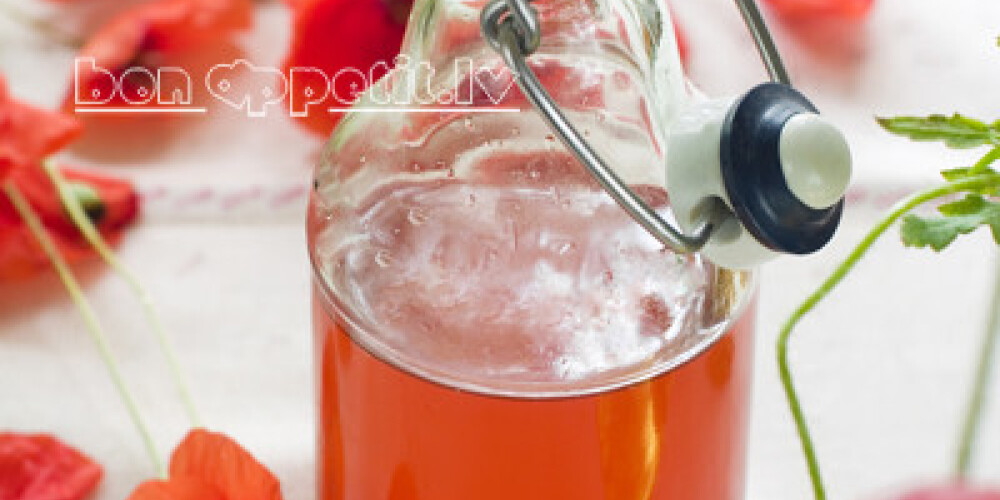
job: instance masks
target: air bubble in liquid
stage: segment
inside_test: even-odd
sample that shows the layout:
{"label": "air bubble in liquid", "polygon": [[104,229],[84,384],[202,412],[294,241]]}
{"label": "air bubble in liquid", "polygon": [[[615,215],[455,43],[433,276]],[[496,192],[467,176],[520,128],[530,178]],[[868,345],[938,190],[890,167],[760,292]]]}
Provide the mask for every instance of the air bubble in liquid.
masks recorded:
{"label": "air bubble in liquid", "polygon": [[427,221],[428,215],[422,210],[418,208],[411,208],[408,212],[407,216],[408,220],[412,225],[417,226],[421,225]]}
{"label": "air bubble in liquid", "polygon": [[381,249],[376,252],[375,257],[375,261],[378,266],[382,268],[388,268],[392,263],[392,256],[389,250]]}

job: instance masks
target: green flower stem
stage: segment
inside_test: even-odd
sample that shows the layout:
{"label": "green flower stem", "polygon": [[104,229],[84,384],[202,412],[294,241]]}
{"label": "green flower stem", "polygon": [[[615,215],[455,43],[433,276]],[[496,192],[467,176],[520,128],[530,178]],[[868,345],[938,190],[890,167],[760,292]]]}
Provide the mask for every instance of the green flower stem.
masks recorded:
{"label": "green flower stem", "polygon": [[990,383],[990,379],[1000,326],[1000,261],[994,263],[997,267],[992,299],[990,305],[988,320],[981,348],[979,361],[977,366],[974,385],[971,393],[962,430],[955,471],[957,479],[964,480],[968,474],[978,432],[986,399],[986,394]]}
{"label": "green flower stem", "polygon": [[106,242],[89,218],[60,171],[52,161],[45,161],[44,166],[45,171],[56,188],[62,202],[75,226],[99,255],[128,285],[141,303],[145,315],[153,330],[176,386],[189,419],[194,427],[201,427],[200,420],[174,347],[158,315],[151,299],[134,274],[121,261]]}
{"label": "green flower stem", "polygon": [[1000,159],[1000,146],[997,146],[992,149],[984,156],[969,170],[968,175],[973,176],[979,175],[985,173],[991,164],[999,159]]}
{"label": "green flower stem", "polygon": [[899,219],[915,208],[927,202],[960,192],[1000,186],[1000,175],[989,173],[951,183],[917,193],[896,204],[887,216],[874,227],[824,282],[795,310],[782,327],[777,343],[777,359],[781,381],[807,463],[810,478],[816,500],[823,500],[827,498],[814,446],[793,381],[788,360],[788,343],[793,330],[800,320],[834,289],[855,266],[877,240]]}
{"label": "green flower stem", "polygon": [[52,264],[56,272],[81,315],[88,331],[96,345],[112,379],[113,383],[122,399],[133,422],[143,441],[146,451],[158,474],[166,478],[166,470],[154,443],[148,428],[144,422],[133,397],[125,383],[117,362],[111,350],[110,345],[97,317],[64,259],[31,205],[12,182],[7,182],[3,189],[16,211],[29,229]]}

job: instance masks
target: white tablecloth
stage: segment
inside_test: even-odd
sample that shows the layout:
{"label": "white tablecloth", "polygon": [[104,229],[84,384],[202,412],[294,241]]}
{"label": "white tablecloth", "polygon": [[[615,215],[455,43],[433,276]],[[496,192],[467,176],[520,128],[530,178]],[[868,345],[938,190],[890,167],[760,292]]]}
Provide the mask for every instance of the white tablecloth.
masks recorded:
{"label": "white tablecloth", "polygon": [[[302,216],[309,173],[320,143],[279,116],[254,122],[230,113],[213,113],[209,118],[132,131],[104,144],[86,138],[67,158],[136,180],[146,198],[144,218],[119,249],[150,291],[176,343],[207,425],[236,437],[282,477],[287,499],[313,498],[313,417],[309,285]],[[908,190],[934,181],[937,169],[965,164],[973,156],[889,137],[874,125],[874,115],[960,111],[991,120],[1000,117],[1000,49],[995,48],[1000,4],[991,0],[879,0],[867,24],[858,27],[776,26],[776,35],[797,84],[846,130],[856,152],[856,198],[834,243],[818,257],[782,259],[763,270],[747,497],[760,500],[803,499],[810,494],[801,456],[776,378],[772,347],[779,324],[805,292],[814,288],[889,203]],[[942,256],[901,247],[894,232],[802,327],[793,345],[794,362],[833,498],[875,498],[902,485],[948,477],[993,268],[993,245],[985,233],[963,240]],[[53,432],[95,457],[108,471],[96,499],[120,499],[153,471],[75,311],[52,275],[0,287],[0,429]],[[161,450],[170,450],[186,429],[183,413],[138,307],[122,283],[96,263],[78,268],[91,301],[100,313]],[[764,77],[734,9],[729,0],[674,1],[692,43],[691,76],[712,94],[736,93]],[[73,56],[4,18],[0,20],[0,67],[17,95],[41,104],[54,105],[64,93]],[[277,3],[263,3],[255,32],[240,40],[256,63],[273,64],[281,58],[288,31],[287,15]],[[976,472],[1000,483],[1000,427],[991,406]],[[3,0],[41,15],[59,8],[27,0]],[[118,2],[95,0],[82,10],[109,9]]]}

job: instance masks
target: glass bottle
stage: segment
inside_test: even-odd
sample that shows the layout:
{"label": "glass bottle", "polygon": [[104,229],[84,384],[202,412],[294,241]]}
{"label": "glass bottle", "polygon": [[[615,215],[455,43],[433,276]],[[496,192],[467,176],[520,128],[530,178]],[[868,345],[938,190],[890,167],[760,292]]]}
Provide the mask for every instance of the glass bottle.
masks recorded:
{"label": "glass bottle", "polygon": [[[319,402],[318,475],[320,500],[555,500],[734,500],[742,498],[755,287],[754,271],[723,269],[696,253],[683,255],[665,249],[623,212],[558,140],[514,85],[514,77],[480,34],[481,0],[416,0],[397,67],[360,97],[332,135],[315,178],[307,226],[314,273],[314,315]],[[533,3],[542,22],[542,44],[528,62],[568,118],[632,189],[666,218],[673,214],[666,189],[667,131],[685,107],[700,99],[684,78],[668,10],[661,0],[540,0]]]}

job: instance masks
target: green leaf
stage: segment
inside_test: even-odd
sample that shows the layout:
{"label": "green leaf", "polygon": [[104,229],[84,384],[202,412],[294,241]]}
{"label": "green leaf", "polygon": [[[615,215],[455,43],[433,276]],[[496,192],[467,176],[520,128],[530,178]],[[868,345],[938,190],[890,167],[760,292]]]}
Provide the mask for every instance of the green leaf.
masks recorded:
{"label": "green leaf", "polygon": [[[958,168],[944,170],[941,173],[942,177],[948,182],[953,183],[964,180],[974,175],[983,175],[981,174],[972,174],[972,168],[968,167],[964,167]],[[987,187],[981,189],[969,190],[971,192],[987,196],[1000,196],[1000,190],[994,187]],[[997,173],[991,169],[987,169],[986,173]]]}
{"label": "green leaf", "polygon": [[949,182],[953,182],[961,180],[969,176],[971,168],[967,167],[962,167],[960,168],[948,169],[941,172],[942,176],[945,180]]}
{"label": "green leaf", "polygon": [[939,209],[944,217],[925,217],[910,215],[903,220],[901,232],[903,242],[906,246],[922,248],[930,247],[936,251],[941,251],[952,243],[959,235],[968,234],[983,226],[989,226],[995,241],[1000,245],[1000,204],[987,199],[977,194],[969,194],[964,199],[942,205]]}
{"label": "green leaf", "polygon": [[938,211],[942,214],[948,217],[965,216],[980,214],[989,209],[996,204],[980,195],[974,194],[968,194],[965,198],[958,200],[945,203],[938,207]]}
{"label": "green leaf", "polygon": [[878,123],[885,129],[894,134],[903,136],[915,141],[943,141],[948,147],[957,148],[970,148],[990,144],[1000,144],[1000,133],[998,129],[975,119],[966,117],[956,113],[952,116],[938,115],[933,115],[926,117],[914,117],[878,118]]}

